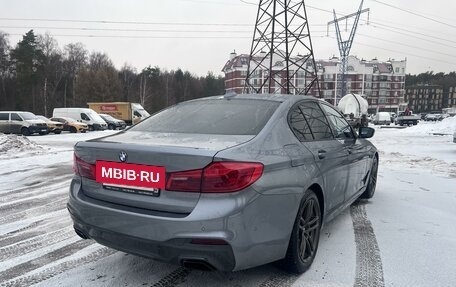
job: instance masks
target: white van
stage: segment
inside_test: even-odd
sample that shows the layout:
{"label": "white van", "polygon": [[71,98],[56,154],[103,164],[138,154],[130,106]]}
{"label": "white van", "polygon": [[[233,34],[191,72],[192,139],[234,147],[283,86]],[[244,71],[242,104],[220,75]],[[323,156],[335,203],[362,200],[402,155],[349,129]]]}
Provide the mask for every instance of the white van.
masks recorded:
{"label": "white van", "polygon": [[375,125],[390,125],[391,123],[391,117],[390,113],[386,112],[378,112],[375,116],[374,121],[373,121]]}
{"label": "white van", "polygon": [[107,130],[107,124],[96,112],[91,109],[87,108],[54,108],[53,113],[53,117],[67,117],[72,118],[80,122],[87,124],[90,130]]}

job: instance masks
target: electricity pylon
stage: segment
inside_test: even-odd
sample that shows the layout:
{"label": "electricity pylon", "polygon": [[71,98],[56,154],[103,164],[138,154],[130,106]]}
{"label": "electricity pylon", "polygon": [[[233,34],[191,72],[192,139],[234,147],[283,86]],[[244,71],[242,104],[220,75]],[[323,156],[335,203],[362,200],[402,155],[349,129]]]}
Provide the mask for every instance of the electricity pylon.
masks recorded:
{"label": "electricity pylon", "polygon": [[318,83],[317,70],[315,62],[304,1],[278,0],[260,0],[254,33],[248,65],[248,69],[244,89],[245,93],[264,93],[307,94],[315,82],[320,96],[320,88]]}
{"label": "electricity pylon", "polygon": [[[335,25],[338,44],[341,60],[341,64],[339,67],[338,84],[336,96],[336,102],[333,104],[337,105],[341,97],[345,96],[347,89],[346,82],[347,84],[346,78],[348,66],[347,67],[348,58],[353,42],[356,32],[360,16],[363,13],[371,11],[369,8],[362,10],[364,0],[362,0],[359,8],[358,12],[350,14],[340,18],[337,18],[335,10],[333,10],[334,17],[333,21],[328,22],[328,30],[330,25],[334,23]],[[352,17],[355,16],[355,21],[352,27],[349,38],[346,41],[342,40],[341,32],[339,26],[339,22],[347,19]],[[348,24],[345,25],[348,26]]]}

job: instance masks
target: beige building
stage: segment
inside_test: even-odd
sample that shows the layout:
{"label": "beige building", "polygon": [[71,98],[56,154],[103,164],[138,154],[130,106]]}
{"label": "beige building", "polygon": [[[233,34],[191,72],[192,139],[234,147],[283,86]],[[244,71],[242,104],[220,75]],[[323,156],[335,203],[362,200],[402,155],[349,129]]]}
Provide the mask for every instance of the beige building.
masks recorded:
{"label": "beige building", "polygon": [[[355,93],[363,95],[368,101],[369,105],[369,113],[374,113],[378,111],[390,111],[395,112],[399,110],[400,104],[404,102],[405,88],[406,60],[399,61],[389,60],[385,62],[381,62],[376,59],[369,61],[361,60],[354,56],[348,57],[348,69],[346,85],[347,93]],[[328,60],[320,60],[316,62],[318,73],[321,93],[321,97],[330,103],[334,103],[338,86],[338,78],[340,66],[340,61],[336,56]],[[245,54],[239,55],[233,52],[222,70],[225,74],[225,88],[227,92],[231,92],[242,93],[247,74],[249,55]],[[312,79],[305,76],[306,74],[297,72],[293,80],[297,88],[303,88]],[[251,80],[253,85],[260,85],[263,81],[264,71],[259,70]],[[318,97],[318,90],[315,85],[308,93],[313,96]],[[282,68],[281,63],[277,62],[276,65],[278,70]],[[280,88],[276,88],[276,93],[283,93]],[[264,92],[268,91],[266,86]]]}

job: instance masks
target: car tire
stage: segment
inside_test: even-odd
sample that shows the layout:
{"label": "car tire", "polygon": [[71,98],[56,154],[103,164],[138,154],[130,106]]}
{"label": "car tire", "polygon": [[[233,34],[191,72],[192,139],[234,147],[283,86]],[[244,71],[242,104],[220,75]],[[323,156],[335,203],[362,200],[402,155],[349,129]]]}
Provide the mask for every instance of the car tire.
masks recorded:
{"label": "car tire", "polygon": [[39,135],[45,135],[49,134],[49,132],[39,132]]}
{"label": "car tire", "polygon": [[60,130],[54,130],[54,133],[57,134],[61,134],[62,131]]}
{"label": "car tire", "polygon": [[94,131],[94,129],[93,125],[89,125],[88,128],[89,131]]}
{"label": "car tire", "polygon": [[77,129],[74,127],[70,127],[70,132],[73,133],[77,133]]}
{"label": "car tire", "polygon": [[21,130],[21,134],[25,136],[30,136],[31,134],[29,129],[25,127],[24,126]]}
{"label": "car tire", "polygon": [[375,193],[377,180],[378,166],[378,160],[377,156],[374,156],[369,177],[368,185],[367,186],[365,190],[361,195],[360,198],[363,199],[369,199],[373,197]]}
{"label": "car tire", "polygon": [[309,269],[315,257],[318,247],[321,225],[321,213],[319,201],[315,193],[309,189],[305,193],[301,202],[300,206],[293,228],[286,256],[283,260],[283,266],[287,271],[300,274]]}
{"label": "car tire", "polygon": [[115,130],[116,128],[116,126],[112,124],[109,124],[108,127],[109,130]]}

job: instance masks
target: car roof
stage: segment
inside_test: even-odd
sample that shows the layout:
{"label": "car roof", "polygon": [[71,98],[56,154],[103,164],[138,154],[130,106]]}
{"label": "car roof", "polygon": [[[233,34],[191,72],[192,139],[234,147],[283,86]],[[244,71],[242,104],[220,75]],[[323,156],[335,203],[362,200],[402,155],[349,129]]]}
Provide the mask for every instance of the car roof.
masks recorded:
{"label": "car roof", "polygon": [[295,95],[285,94],[236,94],[232,93],[234,94],[228,94],[209,97],[197,99],[195,101],[201,100],[216,99],[224,99],[222,98],[231,99],[240,99],[259,100],[263,100],[281,102],[291,101],[294,102],[306,99],[316,100],[318,101],[319,99],[312,96]]}

